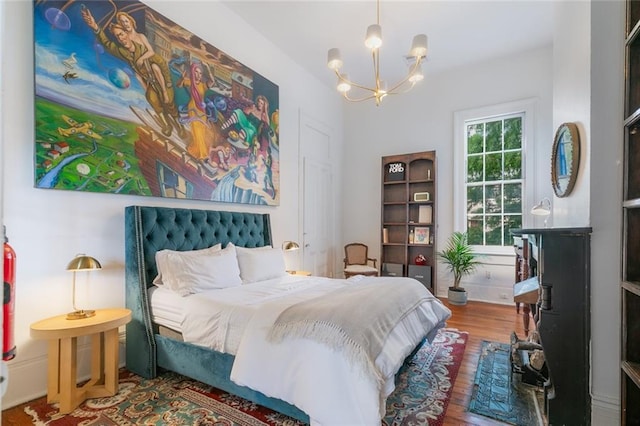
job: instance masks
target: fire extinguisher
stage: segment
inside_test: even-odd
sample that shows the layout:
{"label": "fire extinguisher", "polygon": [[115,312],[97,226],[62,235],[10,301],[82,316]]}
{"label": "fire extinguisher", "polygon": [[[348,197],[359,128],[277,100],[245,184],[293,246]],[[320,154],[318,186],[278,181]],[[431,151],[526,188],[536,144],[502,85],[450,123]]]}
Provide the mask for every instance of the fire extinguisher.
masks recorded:
{"label": "fire extinguisher", "polygon": [[16,348],[14,340],[14,320],[15,298],[15,278],[16,254],[14,250],[8,243],[8,239],[6,235],[6,229],[3,225],[4,243],[4,260],[3,311],[3,338],[2,357],[5,362],[14,358],[16,354]]}

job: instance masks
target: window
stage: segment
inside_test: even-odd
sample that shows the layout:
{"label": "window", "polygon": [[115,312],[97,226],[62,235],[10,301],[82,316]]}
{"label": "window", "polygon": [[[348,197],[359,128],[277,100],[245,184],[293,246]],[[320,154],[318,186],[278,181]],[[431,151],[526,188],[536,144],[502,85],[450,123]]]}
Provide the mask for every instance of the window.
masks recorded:
{"label": "window", "polygon": [[160,161],[157,161],[157,171],[160,184],[160,188],[162,196],[168,198],[193,198],[193,185],[182,176]]}
{"label": "window", "polygon": [[533,102],[508,104],[470,111],[456,113],[455,121],[456,131],[455,167],[454,176],[458,179],[454,184],[455,195],[456,229],[468,232],[469,241],[479,252],[498,254],[512,254],[513,239],[509,230],[525,227],[523,222],[525,207],[530,204],[526,197],[526,158],[534,156],[527,153],[527,135],[531,133],[533,109]]}
{"label": "window", "polygon": [[466,166],[467,229],[470,245],[496,246],[513,245],[509,230],[522,227],[522,130],[523,113],[515,116],[505,116],[465,122],[466,134]]}

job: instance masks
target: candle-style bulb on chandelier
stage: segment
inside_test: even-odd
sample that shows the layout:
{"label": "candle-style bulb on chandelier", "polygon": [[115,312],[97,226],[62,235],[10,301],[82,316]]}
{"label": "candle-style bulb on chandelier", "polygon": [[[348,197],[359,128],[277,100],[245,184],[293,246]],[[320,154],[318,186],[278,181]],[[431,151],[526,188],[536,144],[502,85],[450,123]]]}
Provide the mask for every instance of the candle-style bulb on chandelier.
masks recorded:
{"label": "candle-style bulb on chandelier", "polygon": [[[367,28],[365,46],[371,50],[374,72],[374,86],[361,85],[350,80],[348,74],[341,72],[343,64],[339,48],[329,48],[327,66],[335,72],[338,80],[337,89],[347,101],[357,102],[374,99],[378,107],[383,98],[390,95],[405,93],[412,89],[415,84],[424,79],[421,62],[426,58],[427,48],[427,35],[419,34],[414,37],[407,59],[409,66],[408,74],[400,81],[388,88],[386,83],[381,80],[379,62],[382,43],[382,32],[380,24],[380,0],[377,0],[377,22]],[[348,94],[354,87],[360,94],[359,96]]]}

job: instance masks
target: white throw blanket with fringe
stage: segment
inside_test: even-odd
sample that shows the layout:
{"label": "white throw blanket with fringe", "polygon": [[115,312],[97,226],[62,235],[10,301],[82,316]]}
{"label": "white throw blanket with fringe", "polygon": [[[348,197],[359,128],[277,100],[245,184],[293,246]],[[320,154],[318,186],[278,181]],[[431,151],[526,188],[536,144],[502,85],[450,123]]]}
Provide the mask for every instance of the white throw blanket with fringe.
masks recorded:
{"label": "white throw blanket with fringe", "polygon": [[413,280],[397,282],[374,282],[356,283],[338,290],[306,301],[300,302],[284,310],[276,320],[268,335],[268,339],[277,343],[286,338],[308,338],[328,346],[334,350],[344,352],[351,364],[359,366],[375,377],[379,383],[383,383],[384,378],[376,367],[375,362],[393,328],[407,315],[431,297],[422,284]]}
{"label": "white throw blanket with fringe", "polygon": [[[305,277],[311,282],[318,282],[309,292],[298,293],[266,303],[256,310],[246,327],[232,367],[231,380],[238,385],[247,386],[267,396],[281,399],[295,405],[310,416],[311,425],[340,425],[379,426],[384,415],[386,399],[395,387],[395,375],[405,359],[423,338],[432,339],[452,313],[435,297],[414,279],[405,277],[368,277],[356,276],[345,280],[316,277]],[[382,310],[384,317],[392,304],[388,294],[406,286],[412,287],[419,293],[409,304],[417,306],[395,325],[387,337],[373,368],[368,362],[356,367],[346,354],[350,351],[365,354],[364,359],[377,351],[378,343],[359,341],[364,337],[356,337],[354,343],[361,345],[361,349],[335,350],[311,338],[284,336],[279,343],[269,338],[273,325],[288,308],[313,299],[323,300],[332,312],[327,315],[341,317],[349,333],[353,334],[357,324],[370,322],[375,312],[361,312],[359,321],[353,312],[367,310]],[[336,292],[346,296],[349,292],[341,293],[346,286],[354,292],[349,304],[339,296],[331,302],[322,295]],[[379,334],[404,314],[397,312],[376,325]],[[358,286],[369,286],[360,293],[362,300],[356,296]],[[380,384],[380,376],[386,379]],[[370,303],[368,307],[360,305]]]}

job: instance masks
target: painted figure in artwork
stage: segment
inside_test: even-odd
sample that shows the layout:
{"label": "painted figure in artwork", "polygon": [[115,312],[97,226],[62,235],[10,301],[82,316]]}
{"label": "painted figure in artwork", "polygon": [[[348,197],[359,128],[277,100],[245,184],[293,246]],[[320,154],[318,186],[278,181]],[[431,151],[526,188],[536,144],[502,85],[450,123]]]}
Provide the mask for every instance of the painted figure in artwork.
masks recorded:
{"label": "painted figure in artwork", "polygon": [[144,48],[143,53],[140,57],[136,59],[136,67],[139,69],[145,68],[154,76],[158,83],[159,88],[162,93],[162,100],[165,105],[173,102],[172,96],[170,97],[167,89],[171,89],[171,80],[168,67],[163,58],[155,52],[153,48],[144,34],[137,32],[137,25],[133,17],[126,12],[120,11],[116,13],[116,20],[128,34],[131,41],[140,45]]}
{"label": "painted figure in artwork", "polygon": [[[143,67],[138,66],[139,61],[146,52],[146,48],[142,45],[132,41],[130,35],[120,23],[109,23],[109,29],[118,42],[118,44],[110,40],[102,29],[98,25],[88,8],[84,7],[81,12],[83,20],[95,33],[98,41],[107,52],[127,62],[134,71],[138,79],[145,90],[145,97],[156,113],[158,119],[162,125],[162,131],[165,136],[171,136],[174,127],[182,135],[184,131],[178,121],[178,111],[173,100],[174,94],[172,86],[166,82],[171,82],[169,67],[159,55],[151,65],[147,60],[142,60]],[[156,76],[154,69],[159,69],[164,78],[164,87],[162,87]],[[164,102],[166,93],[168,102]]]}
{"label": "painted figure in artwork", "polygon": [[211,148],[209,152],[209,157],[208,161],[212,166],[217,167],[222,170],[227,171],[230,169],[229,161],[231,157],[232,149],[228,146],[217,146]]}
{"label": "painted figure in artwork", "polygon": [[233,125],[239,128],[238,133],[239,138],[251,144],[254,138],[256,137],[261,124],[265,124],[269,127],[269,106],[267,98],[261,95],[258,95],[255,102],[244,108],[234,110],[231,116],[223,123],[221,127],[223,131],[228,129]]}
{"label": "painted figure in artwork", "polygon": [[265,168],[263,183],[264,183],[264,191],[271,194],[272,198],[275,198],[276,194],[275,186],[273,180],[273,171],[272,173],[273,160],[271,146],[267,144],[267,154],[266,158],[262,158]]}
{"label": "painted figure in artwork", "polygon": [[194,62],[190,65],[188,74],[185,72],[177,84],[178,87],[186,87],[189,89],[190,99],[187,106],[189,124],[191,129],[191,141],[186,150],[194,157],[200,160],[208,159],[209,155],[209,147],[214,136],[208,121],[206,112],[204,99],[207,91],[207,87],[203,80],[203,66],[199,63]]}

